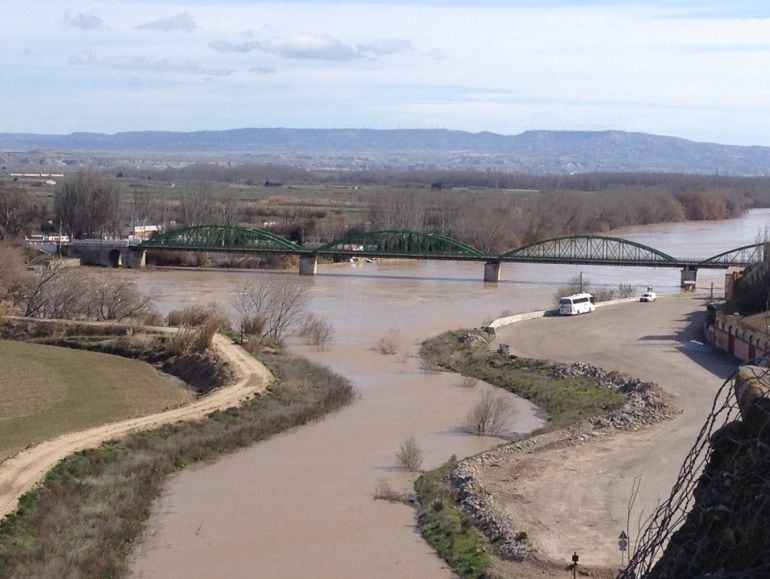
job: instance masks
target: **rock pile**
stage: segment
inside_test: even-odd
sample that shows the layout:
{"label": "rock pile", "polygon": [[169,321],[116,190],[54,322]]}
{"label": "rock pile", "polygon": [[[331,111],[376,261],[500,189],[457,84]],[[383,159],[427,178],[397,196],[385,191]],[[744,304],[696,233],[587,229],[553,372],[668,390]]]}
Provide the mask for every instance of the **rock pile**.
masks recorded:
{"label": "rock pile", "polygon": [[621,372],[605,370],[584,362],[579,361],[574,363],[554,365],[549,372],[552,378],[585,377],[593,380],[602,388],[618,390],[626,395],[627,401],[621,408],[610,411],[606,416],[593,419],[589,422],[595,427],[601,429],[611,427],[622,430],[634,430],[640,427],[656,423],[674,416],[678,412],[667,403],[665,394],[655,383],[644,381]]}

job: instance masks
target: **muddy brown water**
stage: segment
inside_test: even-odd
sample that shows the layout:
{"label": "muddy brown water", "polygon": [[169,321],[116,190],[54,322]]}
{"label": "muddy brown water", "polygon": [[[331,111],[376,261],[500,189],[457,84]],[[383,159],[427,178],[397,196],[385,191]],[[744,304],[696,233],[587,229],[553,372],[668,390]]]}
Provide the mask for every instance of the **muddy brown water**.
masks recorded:
{"label": "muddy brown water", "polygon": [[[552,307],[554,290],[582,271],[594,283],[613,287],[628,282],[640,290],[652,284],[659,293],[679,292],[679,271],[671,269],[591,267],[503,264],[501,283],[482,283],[482,263],[408,261],[323,266],[316,277],[298,277],[295,272],[271,272],[151,270],[131,273],[143,291],[152,292],[163,312],[194,303],[230,303],[246,279],[277,275],[294,277],[310,289],[310,310],[334,324],[335,342],[323,353],[294,341],[290,349],[327,365],[352,380],[360,396],[352,405],[317,423],[298,428],[211,463],[188,469],[171,479],[153,510],[147,535],[132,557],[131,574],[140,577],[449,577],[452,573],[415,531],[413,509],[371,499],[378,481],[385,480],[394,488],[409,489],[414,477],[396,469],[395,453],[406,438],[413,435],[424,452],[423,468],[433,468],[454,455],[464,457],[499,444],[501,439],[469,436],[460,430],[463,419],[485,385],[469,388],[458,386],[458,375],[423,373],[417,355],[420,340],[448,329],[479,326],[505,312],[522,312]],[[756,210],[739,220],[698,224],[675,224],[628,229],[617,233],[677,256],[705,257],[755,241],[770,220],[770,210]],[[526,433],[542,424],[537,408],[518,398],[509,430]],[[392,328],[401,333],[399,353],[383,356],[371,347]],[[700,272],[699,289],[708,289],[712,281],[721,293],[724,271]]]}

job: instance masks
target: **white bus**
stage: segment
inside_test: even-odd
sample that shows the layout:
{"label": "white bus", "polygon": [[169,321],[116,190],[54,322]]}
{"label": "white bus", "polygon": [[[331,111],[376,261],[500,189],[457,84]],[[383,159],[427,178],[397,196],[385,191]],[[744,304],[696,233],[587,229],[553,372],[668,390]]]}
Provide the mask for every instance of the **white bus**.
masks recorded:
{"label": "white bus", "polygon": [[594,299],[591,293],[581,293],[573,295],[562,297],[559,302],[559,315],[574,315],[593,312],[595,309]]}

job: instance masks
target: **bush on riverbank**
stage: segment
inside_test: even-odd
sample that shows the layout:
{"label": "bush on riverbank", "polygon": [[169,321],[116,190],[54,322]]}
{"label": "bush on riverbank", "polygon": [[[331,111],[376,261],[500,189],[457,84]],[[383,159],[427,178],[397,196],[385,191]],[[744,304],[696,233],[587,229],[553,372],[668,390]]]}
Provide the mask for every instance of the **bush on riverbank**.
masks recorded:
{"label": "bush on riverbank", "polygon": [[76,453],[65,459],[50,471],[41,485],[21,498],[17,512],[0,521],[0,576],[41,577],[65,576],[112,577],[124,572],[128,554],[143,530],[153,502],[160,492],[165,478],[184,466],[244,447],[274,434],[319,418],[351,402],[354,395],[351,382],[325,368],[303,359],[280,355],[261,358],[277,378],[267,394],[253,399],[242,406],[212,413],[200,421],[178,423],[106,443],[96,449]]}
{"label": "bush on riverbank", "polygon": [[526,359],[490,351],[485,337],[480,333],[458,332],[447,332],[424,342],[421,349],[421,356],[444,369],[482,380],[511,392],[531,401],[545,410],[549,418],[548,429],[560,428],[580,420],[600,415],[623,405],[626,399],[625,395],[617,390],[600,386],[598,382],[582,376],[553,377],[554,366],[547,361]]}

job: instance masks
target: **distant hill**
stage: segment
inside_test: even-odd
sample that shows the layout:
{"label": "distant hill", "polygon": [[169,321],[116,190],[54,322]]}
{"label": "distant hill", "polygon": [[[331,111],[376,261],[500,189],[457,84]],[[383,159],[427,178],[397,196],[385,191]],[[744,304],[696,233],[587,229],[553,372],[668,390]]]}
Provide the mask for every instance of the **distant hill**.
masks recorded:
{"label": "distant hill", "polygon": [[67,135],[47,135],[0,133],[0,151],[32,152],[37,160],[51,153],[139,155],[161,153],[166,157],[177,154],[187,157],[216,158],[291,163],[310,168],[329,167],[337,168],[462,169],[516,171],[532,173],[619,172],[643,171],[743,175],[770,175],[770,147],[725,145],[696,142],[674,137],[616,131],[529,131],[513,136],[485,132],[473,133],[460,131],[411,129],[399,130],[245,128],[232,130],[183,132],[148,131],[118,133],[113,135],[90,133],[74,133]]}

